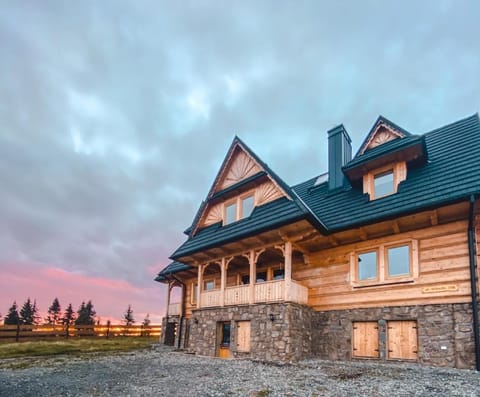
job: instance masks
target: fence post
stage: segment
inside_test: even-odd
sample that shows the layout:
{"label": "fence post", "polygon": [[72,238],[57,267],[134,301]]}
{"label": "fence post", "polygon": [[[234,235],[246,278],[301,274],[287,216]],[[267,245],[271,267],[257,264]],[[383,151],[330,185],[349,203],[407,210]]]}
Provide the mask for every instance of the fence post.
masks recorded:
{"label": "fence post", "polygon": [[110,320],[107,320],[107,327],[106,338],[109,339],[110,328],[110,324],[111,324]]}
{"label": "fence post", "polygon": [[15,337],[16,342],[19,342],[20,327],[20,323],[18,322],[17,321],[16,335],[16,339]]}
{"label": "fence post", "polygon": [[65,335],[67,340],[69,337],[69,325],[67,322],[66,327],[66,333]]}

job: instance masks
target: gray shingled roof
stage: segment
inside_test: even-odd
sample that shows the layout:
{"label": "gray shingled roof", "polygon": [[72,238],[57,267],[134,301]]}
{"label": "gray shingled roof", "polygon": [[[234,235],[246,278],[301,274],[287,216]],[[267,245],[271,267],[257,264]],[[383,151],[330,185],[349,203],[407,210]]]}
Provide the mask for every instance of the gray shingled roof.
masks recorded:
{"label": "gray shingled roof", "polygon": [[206,249],[221,245],[243,238],[282,226],[297,221],[306,217],[306,211],[302,210],[296,202],[285,198],[281,198],[263,205],[256,207],[249,217],[224,226],[219,222],[199,230],[194,237],[190,238],[184,243],[172,254],[171,258],[174,259]]}
{"label": "gray shingled roof", "polygon": [[191,266],[180,262],[175,261],[171,262],[171,263],[158,273],[154,280],[160,282],[168,280],[169,276],[178,272],[188,270],[192,268]]}
{"label": "gray shingled roof", "polygon": [[[480,122],[477,114],[454,123],[432,131],[424,135],[425,142],[429,160],[426,164],[420,167],[408,170],[408,179],[400,183],[397,194],[370,201],[361,189],[354,189],[350,187],[339,191],[332,192],[328,191],[328,183],[324,183],[314,187],[316,177],[293,187],[306,204],[326,225],[329,232],[333,232],[394,217],[451,202],[455,202],[472,194],[480,193]],[[345,166],[349,167],[350,163]]]}
{"label": "gray shingled roof", "polygon": [[[370,201],[360,188],[349,187],[332,191],[328,190],[328,181],[315,186],[316,177],[290,188],[275,174],[242,142],[242,144],[264,168],[267,173],[274,177],[293,199],[282,198],[256,208],[250,217],[225,226],[218,223],[200,230],[177,249],[171,256],[174,259],[266,231],[306,218],[323,233],[331,233],[351,228],[458,201],[471,195],[480,193],[480,122],[478,114],[469,117],[419,136],[406,133],[406,137],[386,143],[357,157],[345,165],[344,170],[366,161],[400,149],[423,140],[428,154],[428,160],[424,165],[408,168],[408,178],[400,184],[396,194]],[[157,276],[167,271],[181,271],[176,269],[186,269],[173,262]],[[374,125],[381,121],[389,121],[380,117]]]}

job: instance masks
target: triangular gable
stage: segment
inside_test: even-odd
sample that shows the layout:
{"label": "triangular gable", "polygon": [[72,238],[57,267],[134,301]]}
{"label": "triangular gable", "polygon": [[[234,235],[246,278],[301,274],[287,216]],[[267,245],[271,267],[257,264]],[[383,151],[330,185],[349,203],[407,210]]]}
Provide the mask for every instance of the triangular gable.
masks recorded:
{"label": "triangular gable", "polygon": [[362,144],[355,157],[357,157],[363,154],[367,151],[383,144],[390,141],[403,138],[411,134],[387,119],[380,115],[377,120],[373,126]]}
{"label": "triangular gable", "polygon": [[242,185],[243,182],[247,183],[258,176],[268,176],[267,181],[263,182],[255,188],[255,202],[257,206],[274,200],[281,197],[285,197],[292,199],[290,192],[290,188],[247,146],[236,136],[231,145],[209,192],[205,203],[200,207],[192,225],[192,235],[201,227],[208,226],[223,220],[223,203],[210,203],[214,197],[229,189]]}

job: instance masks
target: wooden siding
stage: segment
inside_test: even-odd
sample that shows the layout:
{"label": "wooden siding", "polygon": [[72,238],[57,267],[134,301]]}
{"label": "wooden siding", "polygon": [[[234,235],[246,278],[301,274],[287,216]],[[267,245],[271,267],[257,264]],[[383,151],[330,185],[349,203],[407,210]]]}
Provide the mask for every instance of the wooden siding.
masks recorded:
{"label": "wooden siding", "polygon": [[[256,187],[241,193],[244,196],[254,195],[254,205],[259,206],[268,203],[284,196],[284,194],[272,181],[266,181]],[[200,228],[214,224],[223,221],[224,213],[224,202],[209,206],[202,217],[199,227]]]}
{"label": "wooden siding", "polygon": [[[324,250],[309,255],[308,265],[294,267],[292,277],[309,288],[308,304],[316,310],[333,310],[368,307],[441,303],[461,303],[470,301],[469,266],[467,231],[468,222],[464,220],[430,227],[418,230],[360,242]],[[418,277],[411,282],[383,284],[358,288],[352,286],[350,277],[350,253],[381,244],[392,244],[409,239],[418,240],[418,256],[419,260]]]}

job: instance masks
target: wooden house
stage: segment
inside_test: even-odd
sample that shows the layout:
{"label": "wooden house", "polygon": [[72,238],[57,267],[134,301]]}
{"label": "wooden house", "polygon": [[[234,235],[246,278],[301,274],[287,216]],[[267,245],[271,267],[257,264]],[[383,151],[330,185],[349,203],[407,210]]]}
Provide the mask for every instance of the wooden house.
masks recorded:
{"label": "wooden house", "polygon": [[[382,116],[378,118],[353,159],[350,138],[342,124],[328,132],[328,172],[290,187],[242,141],[235,137],[205,200],[185,233],[187,239],[171,256],[173,262],[158,274],[156,281],[168,284],[168,306],[164,324],[163,341],[202,355],[225,357],[247,357],[265,360],[296,360],[312,357],[331,359],[409,360],[429,365],[479,369],[480,354],[477,297],[477,249],[480,182],[480,123],[477,114],[421,135],[412,134]],[[181,290],[177,302],[170,299],[171,290]]]}

